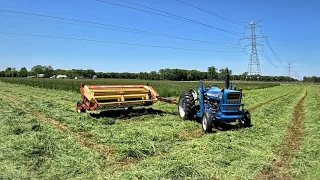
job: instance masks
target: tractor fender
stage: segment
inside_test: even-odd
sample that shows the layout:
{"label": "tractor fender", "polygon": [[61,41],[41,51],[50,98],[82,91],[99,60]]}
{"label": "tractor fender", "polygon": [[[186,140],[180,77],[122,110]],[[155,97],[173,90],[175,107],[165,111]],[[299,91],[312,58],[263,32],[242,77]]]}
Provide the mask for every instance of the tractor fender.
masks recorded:
{"label": "tractor fender", "polygon": [[193,96],[195,101],[199,98],[198,97],[197,93],[194,89],[190,89],[188,92],[192,93]]}

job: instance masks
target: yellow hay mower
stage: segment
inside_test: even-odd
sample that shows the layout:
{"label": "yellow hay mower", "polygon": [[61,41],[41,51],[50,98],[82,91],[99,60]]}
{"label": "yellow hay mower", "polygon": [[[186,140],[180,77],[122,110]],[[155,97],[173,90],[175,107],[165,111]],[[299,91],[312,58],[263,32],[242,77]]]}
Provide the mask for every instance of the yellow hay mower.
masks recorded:
{"label": "yellow hay mower", "polygon": [[104,108],[111,107],[123,107],[144,106],[148,106],[152,105],[158,101],[161,101],[173,104],[177,104],[177,100],[170,100],[166,98],[161,97],[156,91],[153,87],[148,84],[144,85],[119,85],[107,86],[101,85],[99,86],[95,85],[91,86],[81,83],[80,92],[81,93],[82,101],[78,101],[77,108],[78,112],[85,112],[86,110],[91,111]]}

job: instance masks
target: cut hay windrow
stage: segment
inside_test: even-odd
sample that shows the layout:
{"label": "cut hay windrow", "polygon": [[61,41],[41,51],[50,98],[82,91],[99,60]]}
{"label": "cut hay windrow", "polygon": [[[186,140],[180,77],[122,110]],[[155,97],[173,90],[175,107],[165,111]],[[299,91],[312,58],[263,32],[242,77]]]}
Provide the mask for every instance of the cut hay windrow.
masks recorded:
{"label": "cut hay windrow", "polygon": [[284,139],[282,143],[276,148],[279,156],[278,160],[274,161],[257,176],[256,179],[260,180],[267,179],[289,179],[293,178],[294,174],[292,173],[292,169],[289,165],[299,150],[303,140],[304,127],[305,113],[306,109],[305,104],[305,100],[307,96],[307,90],[305,90],[304,94],[298,102],[294,107],[292,113],[292,119],[289,125]]}

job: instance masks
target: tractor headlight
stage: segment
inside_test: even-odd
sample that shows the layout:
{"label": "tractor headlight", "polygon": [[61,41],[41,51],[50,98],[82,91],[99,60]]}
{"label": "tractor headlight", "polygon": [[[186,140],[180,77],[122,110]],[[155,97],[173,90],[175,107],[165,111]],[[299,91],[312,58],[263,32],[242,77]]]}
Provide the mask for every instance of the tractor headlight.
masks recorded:
{"label": "tractor headlight", "polygon": [[221,99],[222,99],[223,93],[219,93],[219,96],[217,96]]}

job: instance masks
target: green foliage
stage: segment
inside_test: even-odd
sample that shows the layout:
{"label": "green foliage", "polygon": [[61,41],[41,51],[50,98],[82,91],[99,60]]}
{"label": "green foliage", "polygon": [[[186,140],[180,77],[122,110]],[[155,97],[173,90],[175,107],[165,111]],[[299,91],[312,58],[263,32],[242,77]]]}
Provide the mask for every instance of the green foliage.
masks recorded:
{"label": "green foliage", "polygon": [[63,133],[49,124],[38,121],[35,116],[22,110],[20,106],[11,104],[1,98],[0,103],[0,113],[1,117],[0,122],[1,126],[0,131],[1,136],[0,141],[1,148],[0,149],[0,179],[68,179],[76,177],[80,179],[94,179],[97,173],[104,174],[98,169],[101,167],[102,161],[100,156],[84,147],[67,134]]}
{"label": "green foliage", "polygon": [[320,77],[314,76],[308,77],[310,76],[307,76],[303,77],[303,82],[307,82],[318,83],[320,82]]}
{"label": "green foliage", "polygon": [[[81,82],[87,85],[123,85],[144,84],[148,83],[155,88],[160,95],[166,97],[179,96],[182,91],[189,90],[190,88],[197,89],[199,82],[189,82],[167,81],[151,81],[141,80],[135,79],[137,80],[119,79],[100,79],[96,80],[86,79],[80,79],[76,80],[72,79],[51,79],[29,78],[0,78],[0,81],[11,83],[28,85],[29,86],[44,88],[51,89],[71,91],[75,92],[79,92]],[[241,89],[245,90],[265,88],[280,85],[277,83],[249,82],[238,82],[234,84],[237,85],[237,89]],[[224,82],[214,82],[208,81],[204,83],[207,85],[215,85],[219,87],[224,87]]]}
{"label": "green foliage", "polygon": [[[203,72],[196,70],[176,69],[178,68],[172,69],[168,68],[158,70],[160,71],[142,72],[138,73],[122,72],[96,72],[91,69],[73,69],[69,70],[61,69],[53,69],[51,65],[47,66],[37,65],[32,67],[30,72],[28,72],[28,76],[36,76],[39,74],[44,74],[45,77],[50,77],[54,75],[65,75],[69,78],[74,79],[75,77],[84,78],[88,78],[92,79],[94,75],[98,78],[121,79],[131,79],[154,80],[190,81],[207,80],[216,80],[220,81],[225,79],[226,69],[217,69],[213,66],[208,67],[208,72]],[[229,72],[232,76],[232,80],[260,81],[265,81],[269,82],[278,81],[297,81],[299,80],[284,76],[268,76],[252,75],[248,76],[248,73],[244,73],[240,75],[233,75],[230,68]],[[5,71],[0,71],[0,77],[26,77],[25,67],[21,72],[16,71],[15,68],[8,67]]]}
{"label": "green foliage", "polygon": [[19,77],[27,77],[28,75],[28,70],[24,67],[20,69],[19,73]]}
{"label": "green foliage", "polygon": [[213,79],[218,79],[218,74],[215,67],[213,66],[209,67],[208,68],[208,76],[207,74],[208,78],[208,79],[212,80]]}

